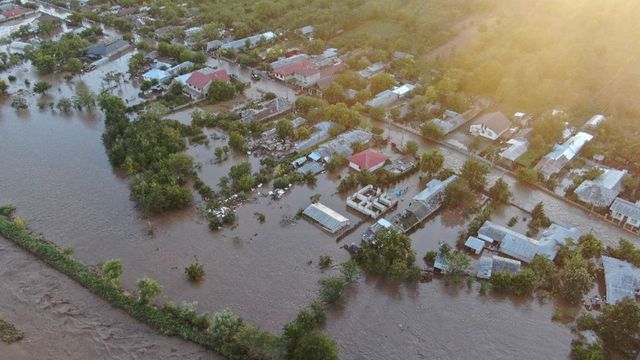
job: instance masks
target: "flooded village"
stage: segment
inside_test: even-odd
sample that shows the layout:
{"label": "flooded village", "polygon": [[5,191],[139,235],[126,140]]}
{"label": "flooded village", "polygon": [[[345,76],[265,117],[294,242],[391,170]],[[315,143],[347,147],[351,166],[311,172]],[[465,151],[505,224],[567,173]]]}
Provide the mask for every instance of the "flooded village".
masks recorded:
{"label": "flooded village", "polygon": [[[355,68],[351,59],[370,55],[323,46],[310,52],[314,28],[309,26],[245,35],[217,27],[215,38],[208,41],[201,26],[151,27],[157,10],[140,6],[93,7],[98,18],[70,19],[75,13],[51,4],[30,1],[29,6],[6,6],[11,17],[0,18],[0,54],[8,53],[0,79],[7,87],[0,95],[0,203],[15,206],[14,221],[24,218],[30,231],[71,252],[72,257],[101,273],[106,261],[118,258],[124,270],[119,279],[122,292],[136,294],[140,278],[148,276],[162,285],[162,293],[152,304],[187,304],[211,315],[229,309],[249,324],[280,336],[302,309],[318,300],[323,279],[340,276],[343,265],[390,232],[408,236],[420,278],[401,282],[362,267],[362,276],[342,288],[341,300],[326,306],[326,318],[319,327],[336,341],[340,359],[520,358],[525,359],[569,358],[574,339],[588,345],[599,342],[593,330],[576,328],[575,319],[583,313],[598,315],[604,307],[639,295],[640,273],[630,259],[615,259],[620,238],[638,245],[640,211],[632,181],[636,170],[584,147],[598,139],[598,127],[608,120],[605,115],[570,120],[561,110],[547,109],[551,116],[507,112],[483,96],[470,99],[461,107],[427,98],[431,87],[405,74],[413,55],[396,51],[383,60]],[[24,332],[24,339],[5,346],[9,358],[133,358],[200,359],[221,358],[216,352],[175,336],[163,336],[21,249],[5,235],[0,236],[0,273],[3,277],[0,317]],[[182,185],[194,199],[183,207],[154,213],[141,208],[131,189],[136,176],[126,165],[114,168],[102,134],[109,130],[99,98],[102,93],[122,101],[132,124],[150,113],[168,123],[200,131],[180,138],[193,162],[193,175]],[[593,261],[591,284],[573,305],[554,290],[537,288],[523,294],[499,290],[491,272],[516,277],[538,257],[567,259],[586,234],[598,239],[602,248]],[[77,71],[60,68],[45,74],[29,56],[41,43],[78,35],[92,28]],[[562,127],[556,143],[540,145],[532,132],[535,123],[555,117]],[[246,165],[253,181],[241,192],[234,174]],[[206,275],[199,281],[188,281],[184,270],[195,262]],[[134,23],[124,31],[98,21],[111,16]],[[454,254],[468,260],[455,282]],[[46,40],[38,24],[47,21],[58,23]],[[501,202],[494,187],[503,182],[509,194]],[[471,183],[477,178],[487,179],[479,188]],[[457,194],[474,195],[454,203]],[[462,180],[469,182],[463,190],[455,189]],[[540,203],[545,220],[537,222]],[[205,185],[216,196],[203,196]],[[35,89],[40,83],[49,85],[43,92]],[[473,165],[482,170],[469,177]]]}

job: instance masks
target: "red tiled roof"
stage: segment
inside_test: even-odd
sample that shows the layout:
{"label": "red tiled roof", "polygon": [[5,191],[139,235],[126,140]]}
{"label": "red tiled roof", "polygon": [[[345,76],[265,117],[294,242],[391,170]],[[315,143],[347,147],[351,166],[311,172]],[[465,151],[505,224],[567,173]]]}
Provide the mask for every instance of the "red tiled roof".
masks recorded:
{"label": "red tiled roof", "polygon": [[225,69],[221,69],[221,70],[210,72],[194,71],[187,81],[187,85],[188,84],[200,90],[202,90],[211,82],[216,80],[229,81],[231,80]]}
{"label": "red tiled roof", "polygon": [[297,62],[285,65],[275,70],[275,73],[283,76],[287,76],[296,73],[300,74],[304,76],[308,76],[316,73],[319,71],[315,65],[315,64],[310,61],[306,59],[304,59]]}
{"label": "red tiled roof", "polygon": [[9,9],[2,12],[1,14],[7,18],[11,18],[26,13],[28,10],[24,8],[18,7],[14,7],[16,8]]}
{"label": "red tiled roof", "polygon": [[369,169],[387,161],[388,157],[381,153],[372,149],[367,149],[365,150],[353,155],[349,159],[349,161],[357,165],[361,169]]}

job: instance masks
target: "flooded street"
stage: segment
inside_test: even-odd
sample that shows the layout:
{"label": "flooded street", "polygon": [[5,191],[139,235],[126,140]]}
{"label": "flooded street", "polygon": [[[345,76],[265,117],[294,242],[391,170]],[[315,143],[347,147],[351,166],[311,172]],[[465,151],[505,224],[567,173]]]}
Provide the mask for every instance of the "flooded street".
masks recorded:
{"label": "flooded street", "polygon": [[[319,201],[348,217],[355,224],[360,217],[346,208],[343,195],[336,195],[337,175],[321,174],[316,186],[296,186],[279,201],[253,193],[253,200],[242,205],[237,211],[238,225],[212,233],[193,207],[150,218],[143,217],[129,199],[129,180],[113,171],[100,138],[103,130],[102,116],[98,109],[65,115],[37,108],[38,95],[29,95],[30,110],[17,113],[5,98],[0,104],[0,202],[16,205],[18,215],[28,220],[30,228],[62,246],[73,247],[76,258],[94,266],[114,257],[122,260],[125,272],[121,281],[125,289],[134,290],[136,279],[146,275],[160,282],[165,288],[162,298],[177,301],[197,301],[199,311],[215,312],[228,307],[252,323],[277,333],[303,307],[317,297],[318,281],[337,270],[321,272],[317,265],[319,255],[331,255],[337,264],[348,259],[348,253],[339,247],[358,240],[367,223],[340,242],[303,218],[291,224],[282,221],[308,205],[313,194],[322,194]],[[446,288],[441,280],[410,287],[391,288],[375,279],[362,279],[350,292],[343,308],[330,311],[327,327],[341,347],[341,359],[424,359],[513,358],[532,359],[567,358],[572,335],[566,326],[551,322],[553,304],[540,305],[537,301],[521,303],[479,295],[476,290]],[[214,356],[191,344],[157,334],[92,295],[73,282],[2,239],[0,243],[0,269],[3,279],[0,289],[0,314],[26,333],[25,341],[9,347],[10,358],[104,358],[195,359]],[[585,231],[591,230],[609,245],[623,235],[637,243],[637,238],[601,221],[589,221],[583,212],[538,190],[515,184],[515,180],[507,176],[517,204],[527,209],[544,200],[549,218]],[[425,252],[434,248],[440,240],[453,244],[459,231],[466,227],[466,222],[446,212],[430,220],[411,235],[420,265]],[[227,143],[220,130],[206,130],[223,136],[207,145],[192,146],[187,150],[201,166],[199,174],[205,183],[214,188],[231,166],[247,158],[238,153],[221,163],[215,163],[213,149]],[[111,70],[126,72],[126,62],[131,53],[69,83],[54,76],[45,78],[56,85],[50,92],[51,102],[62,96],[72,97],[78,83],[84,82],[96,93],[100,91],[102,75]],[[189,283],[183,268],[193,262],[195,255],[207,274],[200,284]],[[292,91],[263,80],[253,85],[246,96],[259,96],[261,90],[296,96]],[[416,175],[394,186],[409,188],[396,211],[400,211],[420,188]],[[10,88],[11,92],[24,87],[24,78],[39,79],[27,64],[11,71],[19,78]],[[137,88],[125,82],[111,91],[125,99],[136,99]],[[458,153],[442,148],[448,167],[459,168],[466,159]],[[416,140],[425,149],[432,146],[418,138],[391,128],[393,142]],[[502,219],[523,214],[510,208],[494,215]],[[259,158],[250,156],[254,172],[259,168]],[[264,224],[258,223],[256,212],[267,216]],[[170,117],[188,121],[188,113]],[[504,175],[493,171],[491,182]]]}

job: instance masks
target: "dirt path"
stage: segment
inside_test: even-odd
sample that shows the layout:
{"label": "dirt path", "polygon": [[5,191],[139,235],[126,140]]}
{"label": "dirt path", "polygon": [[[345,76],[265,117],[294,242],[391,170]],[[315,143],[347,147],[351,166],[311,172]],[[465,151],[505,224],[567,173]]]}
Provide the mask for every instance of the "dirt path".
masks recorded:
{"label": "dirt path", "polygon": [[50,268],[39,260],[26,253],[0,236],[0,317],[14,324],[25,333],[25,338],[20,342],[9,345],[0,344],[0,358],[16,360],[25,359],[189,359],[221,359],[214,354],[200,347],[177,338],[164,336],[131,318],[123,312],[113,308],[107,303],[62,274]]}

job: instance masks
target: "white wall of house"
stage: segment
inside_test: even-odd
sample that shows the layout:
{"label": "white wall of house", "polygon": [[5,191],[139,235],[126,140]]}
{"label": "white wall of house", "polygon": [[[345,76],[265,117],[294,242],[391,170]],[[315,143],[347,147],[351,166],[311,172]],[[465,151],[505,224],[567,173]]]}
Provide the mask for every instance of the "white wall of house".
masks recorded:
{"label": "white wall of house", "polygon": [[498,134],[490,128],[486,127],[481,124],[475,124],[470,126],[470,133],[475,136],[481,136],[491,140],[495,140],[502,134]]}
{"label": "white wall of house", "polygon": [[314,84],[320,80],[320,72],[319,72],[306,76],[297,73],[293,76],[299,84],[304,87],[306,87],[310,86]]}

